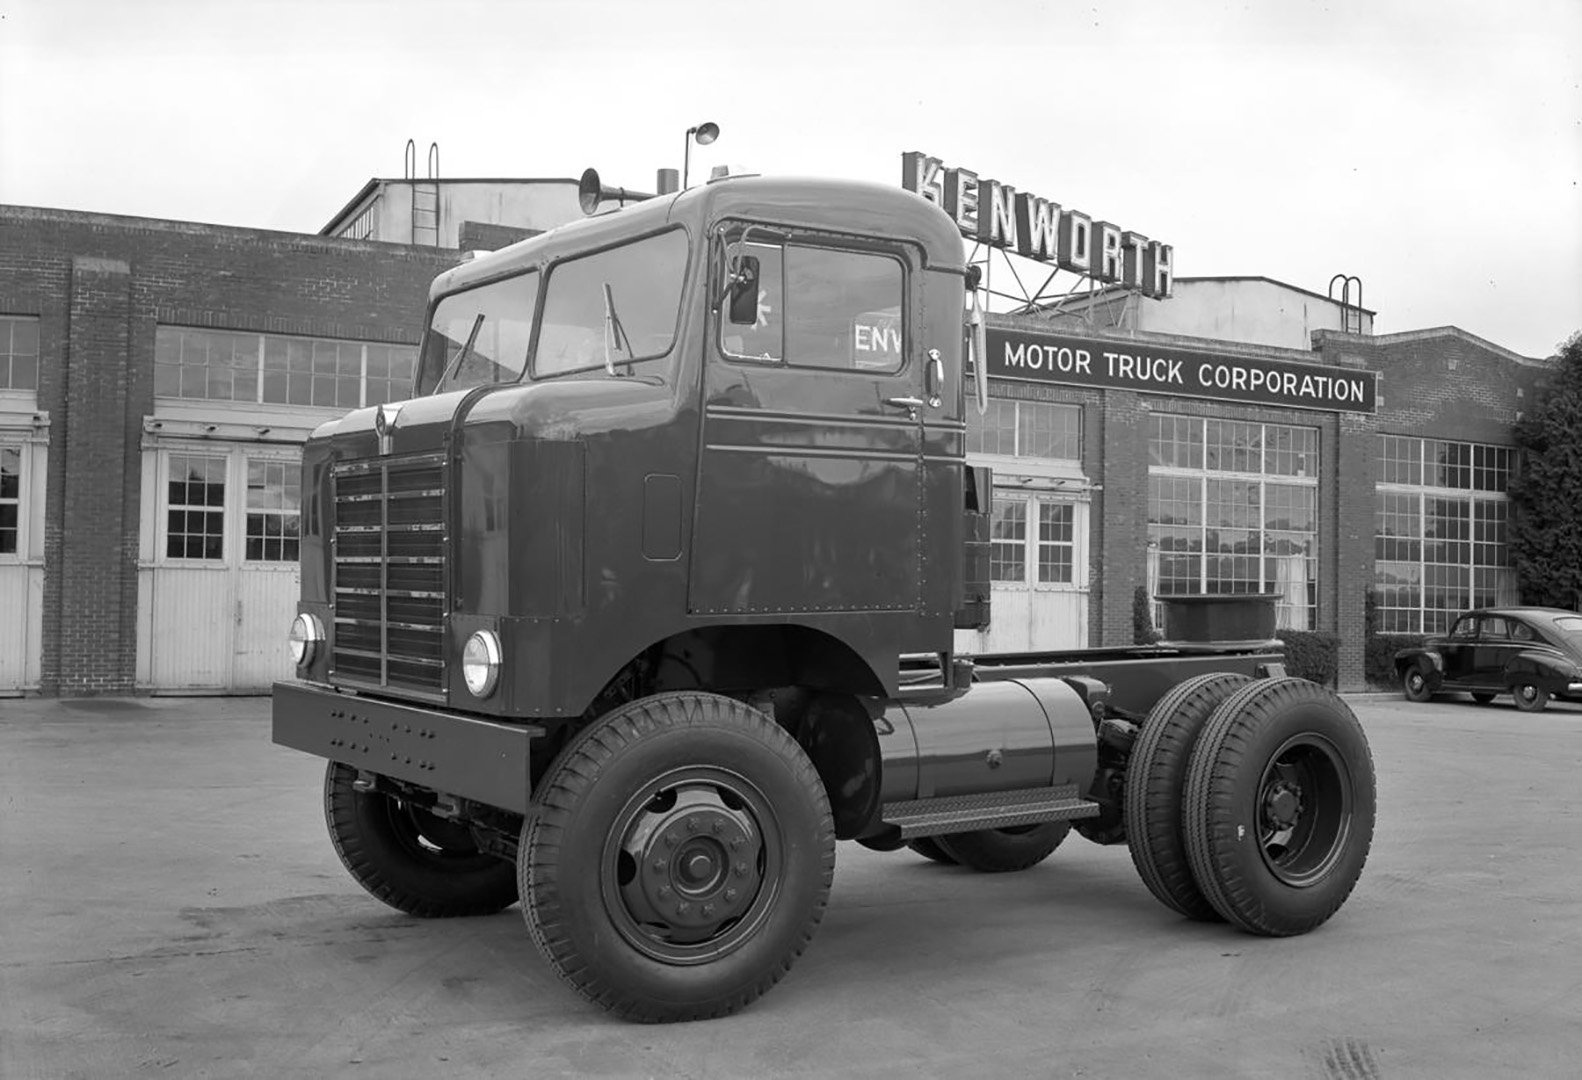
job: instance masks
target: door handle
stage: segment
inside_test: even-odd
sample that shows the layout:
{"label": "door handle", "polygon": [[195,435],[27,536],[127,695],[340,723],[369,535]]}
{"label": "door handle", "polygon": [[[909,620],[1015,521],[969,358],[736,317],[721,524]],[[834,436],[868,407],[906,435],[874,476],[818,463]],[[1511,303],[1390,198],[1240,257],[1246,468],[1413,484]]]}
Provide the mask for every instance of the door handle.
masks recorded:
{"label": "door handle", "polygon": [[921,408],[925,403],[923,399],[913,396],[900,396],[885,398],[885,404],[900,408],[906,408],[910,410],[915,410]]}

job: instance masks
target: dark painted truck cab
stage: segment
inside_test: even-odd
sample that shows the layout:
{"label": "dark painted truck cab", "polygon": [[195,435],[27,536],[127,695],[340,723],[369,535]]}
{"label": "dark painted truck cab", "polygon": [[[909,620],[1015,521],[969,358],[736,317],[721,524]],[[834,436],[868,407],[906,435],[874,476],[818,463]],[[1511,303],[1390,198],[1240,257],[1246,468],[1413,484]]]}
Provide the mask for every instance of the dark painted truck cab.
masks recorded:
{"label": "dark painted truck cab", "polygon": [[1372,761],[1356,718],[1329,690],[1284,675],[1275,641],[967,658],[953,654],[953,631],[987,623],[989,473],[965,464],[965,410],[986,403],[981,327],[957,229],[937,206],[909,192],[852,182],[731,178],[588,219],[463,263],[434,282],[414,397],[326,423],[305,446],[301,604],[291,633],[298,680],[275,686],[274,741],[328,759],[324,800],[331,839],[352,876],[377,898],[416,916],[480,915],[520,902],[534,941],[554,969],[589,1000],[632,1020],[681,1020],[729,1014],[772,987],[809,942],[826,904],[839,838],[990,872],[1024,869],[1046,858],[1072,829],[1098,843],[1127,843],[1145,885],[1181,914],[1271,935],[1301,934],[1327,920],[1349,895],[1367,855],[1375,815]]}

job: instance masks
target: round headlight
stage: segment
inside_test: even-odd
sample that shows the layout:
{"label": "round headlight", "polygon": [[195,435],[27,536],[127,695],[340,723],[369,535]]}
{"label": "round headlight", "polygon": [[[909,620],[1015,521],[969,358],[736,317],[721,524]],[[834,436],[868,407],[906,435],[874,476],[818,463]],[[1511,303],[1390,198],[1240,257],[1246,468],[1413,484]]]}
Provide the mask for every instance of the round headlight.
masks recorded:
{"label": "round headlight", "polygon": [[316,657],[319,646],[324,639],[324,628],[318,617],[310,613],[299,613],[292,623],[289,634],[289,648],[294,662],[300,666],[311,663]]}
{"label": "round headlight", "polygon": [[492,630],[480,630],[471,635],[465,645],[462,660],[463,675],[468,689],[475,697],[482,699],[488,697],[496,687],[500,671],[502,652],[498,636]]}

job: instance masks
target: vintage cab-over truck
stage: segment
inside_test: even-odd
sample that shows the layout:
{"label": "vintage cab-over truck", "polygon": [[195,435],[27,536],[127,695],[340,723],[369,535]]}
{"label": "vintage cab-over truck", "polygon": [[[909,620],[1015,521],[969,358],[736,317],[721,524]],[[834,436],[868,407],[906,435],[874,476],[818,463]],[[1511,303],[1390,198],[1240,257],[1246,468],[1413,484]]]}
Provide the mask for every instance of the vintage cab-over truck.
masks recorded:
{"label": "vintage cab-over truck", "polygon": [[904,191],[859,183],[731,177],[575,223],[458,265],[435,280],[413,397],[323,424],[303,450],[301,601],[291,634],[297,679],[274,688],[274,741],[329,759],[323,801],[333,845],[353,877],[379,900],[418,917],[493,913],[519,901],[532,937],[552,968],[586,998],[627,1019],[711,1018],[742,1008],[777,982],[809,943],[825,907],[840,838],[989,871],[1022,870],[1047,856],[1072,828],[1101,844],[1126,842],[1145,885],[1180,914],[1267,935],[1301,934],[1326,921],[1348,897],[1368,855],[1375,815],[1374,769],[1362,730],[1347,706],[1325,688],[1285,676],[1272,641],[964,658],[953,651],[955,629],[987,625],[989,474],[965,463],[965,409],[986,406],[982,325],[957,228],[937,205]]}

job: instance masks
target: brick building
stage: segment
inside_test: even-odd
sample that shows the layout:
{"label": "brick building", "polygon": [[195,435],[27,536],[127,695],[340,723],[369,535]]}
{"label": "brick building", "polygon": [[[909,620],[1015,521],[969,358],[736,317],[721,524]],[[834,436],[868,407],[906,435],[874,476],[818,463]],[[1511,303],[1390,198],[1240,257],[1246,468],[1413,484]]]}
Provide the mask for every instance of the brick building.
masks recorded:
{"label": "brick building", "polygon": [[[428,284],[458,253],[409,243],[295,234],[24,207],[0,207],[0,693],[226,692],[261,689],[289,672],[282,642],[296,599],[297,447],[322,419],[407,393]],[[1052,368],[995,371],[989,415],[970,410],[969,453],[996,468],[994,626],[958,642],[969,651],[1130,644],[1134,593],[1273,592],[1282,626],[1338,633],[1343,689],[1361,684],[1365,595],[1376,589],[1385,629],[1432,632],[1465,605],[1511,597],[1503,540],[1512,425],[1546,367],[1453,328],[1376,336],[1315,294],[1257,277],[1183,286],[1176,299],[992,317],[998,339],[1069,344],[1139,362],[1085,381]],[[1314,405],[1298,395],[1239,394],[1231,375],[1258,370],[1368,384],[1370,396]],[[324,231],[344,233],[381,205],[412,200],[374,181]],[[555,221],[458,221],[454,242],[504,229],[537,230]],[[1224,372],[1225,387],[1139,380],[1145,359],[1156,373]],[[1240,320],[1224,317],[1227,291],[1239,297]]]}

